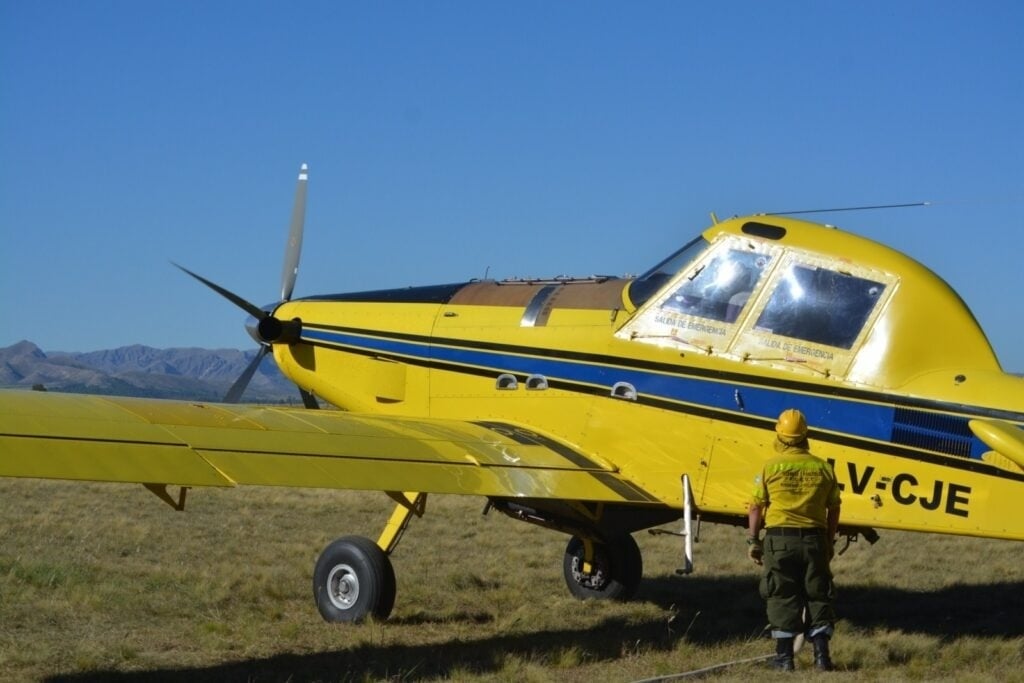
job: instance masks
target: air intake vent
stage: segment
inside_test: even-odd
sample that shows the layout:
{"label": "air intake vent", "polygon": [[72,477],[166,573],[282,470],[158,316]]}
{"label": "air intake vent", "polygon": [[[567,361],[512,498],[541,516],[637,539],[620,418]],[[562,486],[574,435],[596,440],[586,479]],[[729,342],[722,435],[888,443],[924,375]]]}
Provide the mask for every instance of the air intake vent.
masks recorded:
{"label": "air intake vent", "polygon": [[970,457],[973,435],[968,426],[968,420],[964,418],[925,412],[904,408],[896,408],[891,441],[895,443],[963,457]]}
{"label": "air intake vent", "polygon": [[786,229],[782,227],[773,225],[756,222],[747,222],[741,227],[743,233],[759,237],[774,240],[781,240],[786,234]]}

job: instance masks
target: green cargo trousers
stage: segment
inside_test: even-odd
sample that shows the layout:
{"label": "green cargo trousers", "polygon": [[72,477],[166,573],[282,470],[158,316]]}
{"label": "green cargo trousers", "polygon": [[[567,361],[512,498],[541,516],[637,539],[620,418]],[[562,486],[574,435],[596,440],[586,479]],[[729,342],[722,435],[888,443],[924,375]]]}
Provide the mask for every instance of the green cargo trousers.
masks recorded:
{"label": "green cargo trousers", "polygon": [[[778,528],[767,530],[764,542],[764,572],[760,586],[761,597],[766,601],[768,619],[773,631],[793,634],[802,633],[808,625],[811,633],[825,631],[831,632],[831,626],[835,622],[833,577],[830,568],[828,540],[824,530],[812,529]],[[810,624],[803,623],[803,611],[806,606]]]}

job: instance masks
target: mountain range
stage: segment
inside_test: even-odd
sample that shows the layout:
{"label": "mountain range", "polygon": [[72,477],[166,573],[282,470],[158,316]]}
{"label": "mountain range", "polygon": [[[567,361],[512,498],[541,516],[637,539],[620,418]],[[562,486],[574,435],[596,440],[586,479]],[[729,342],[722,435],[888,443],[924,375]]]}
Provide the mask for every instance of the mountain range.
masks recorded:
{"label": "mountain range", "polygon": [[[255,350],[184,348],[160,349],[139,345],[89,352],[45,352],[31,341],[22,341],[0,350],[0,387],[42,388],[64,392],[209,401],[219,401],[253,358]],[[243,396],[245,402],[293,403],[301,400],[295,386],[280,373],[273,358],[264,359]]]}
{"label": "mountain range", "polygon": [[[207,401],[221,401],[231,385],[244,371],[256,352],[231,349],[176,348],[160,349],[139,345],[89,352],[45,352],[31,341],[22,341],[0,350],[0,388],[26,388],[41,387],[48,390],[65,392]],[[297,388],[278,369],[270,355],[262,362],[241,400],[254,403],[301,403]]]}

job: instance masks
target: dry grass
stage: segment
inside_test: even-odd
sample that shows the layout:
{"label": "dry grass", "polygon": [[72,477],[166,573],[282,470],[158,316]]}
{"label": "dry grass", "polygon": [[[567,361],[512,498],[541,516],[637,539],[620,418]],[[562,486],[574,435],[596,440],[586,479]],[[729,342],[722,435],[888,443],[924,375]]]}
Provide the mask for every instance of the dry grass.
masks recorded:
{"label": "dry grass", "polygon": [[[581,603],[569,597],[560,576],[565,537],[495,515],[481,517],[481,499],[439,498],[429,500],[427,516],[413,524],[393,558],[399,583],[398,601],[390,621],[353,627],[324,624],[312,603],[310,577],[317,554],[333,537],[353,532],[375,537],[392,504],[383,494],[271,489],[193,490],[186,513],[175,513],[139,486],[0,480],[0,677],[4,680],[374,681],[378,680],[627,681],[697,669],[770,652],[771,643],[759,637],[764,621],[755,568],[746,561],[741,529],[705,526],[697,552],[697,575],[674,577],[681,549],[676,538],[638,535],[646,566],[638,601],[629,604]],[[1020,543],[887,533],[875,548],[857,543],[835,563],[843,619],[832,649],[840,669],[835,680],[1024,680],[1024,575]],[[765,674],[747,663],[709,675],[719,680],[744,680]],[[810,678],[808,653],[798,661]]]}

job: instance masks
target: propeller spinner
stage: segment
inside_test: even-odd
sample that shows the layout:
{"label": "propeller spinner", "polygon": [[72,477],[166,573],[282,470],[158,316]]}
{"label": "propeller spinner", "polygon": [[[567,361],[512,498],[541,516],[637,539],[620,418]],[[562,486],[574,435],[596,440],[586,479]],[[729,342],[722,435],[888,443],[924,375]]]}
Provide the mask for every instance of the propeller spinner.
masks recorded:
{"label": "propeller spinner", "polygon": [[[308,166],[304,163],[300,168],[283,264],[280,301],[276,304],[261,308],[211,281],[175,263],[176,267],[216,292],[249,314],[250,318],[246,326],[250,334],[260,345],[258,352],[224,397],[225,403],[238,403],[263,359],[271,350],[273,343],[293,343],[299,339],[301,332],[301,323],[298,319],[283,321],[273,316],[273,312],[279,305],[291,299],[297,277],[303,236],[308,172]],[[299,387],[306,408],[315,408],[319,407],[314,395]]]}

